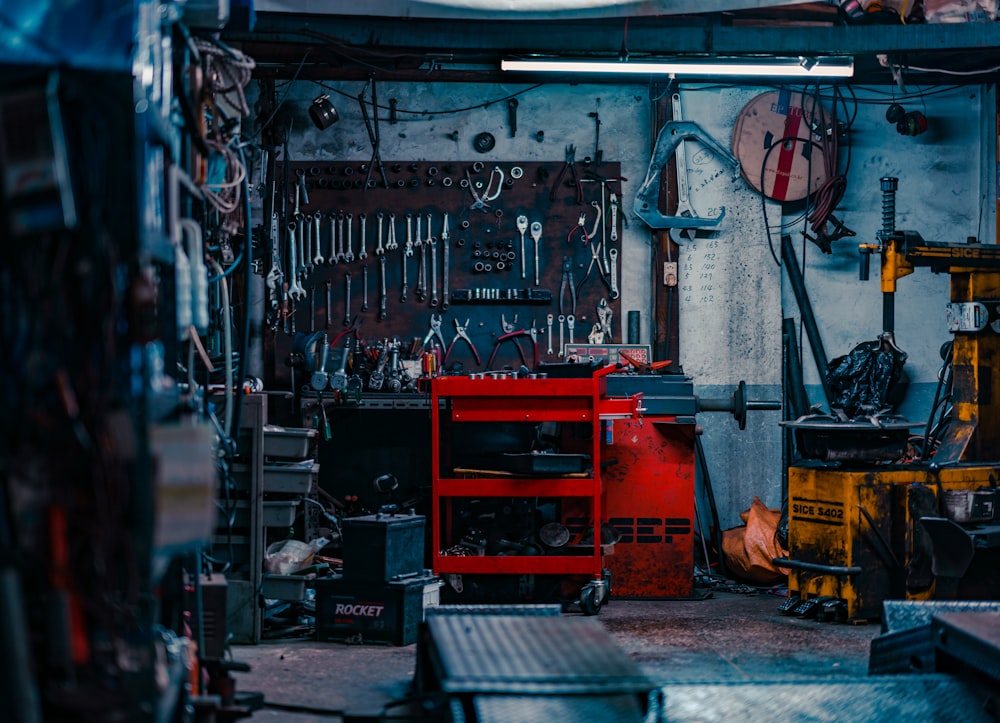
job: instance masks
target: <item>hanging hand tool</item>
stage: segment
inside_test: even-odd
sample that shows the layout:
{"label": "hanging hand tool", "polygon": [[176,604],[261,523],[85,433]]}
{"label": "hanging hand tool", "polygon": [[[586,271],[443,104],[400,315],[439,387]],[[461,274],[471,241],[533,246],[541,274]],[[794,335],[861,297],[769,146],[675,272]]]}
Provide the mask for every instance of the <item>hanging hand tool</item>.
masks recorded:
{"label": "hanging hand tool", "polygon": [[[490,208],[489,203],[498,199],[503,188],[504,178],[504,172],[499,166],[495,166],[491,172],[489,179],[481,195],[477,191],[475,183],[473,182],[468,170],[466,170],[466,176],[468,183],[468,187],[474,199],[474,203],[468,207],[472,210],[478,210],[484,213]],[[491,191],[494,180],[498,175],[498,180],[495,192]]]}
{"label": "hanging hand tool", "polygon": [[458,319],[453,319],[456,330],[456,334],[448,346],[442,363],[447,362],[449,356],[453,349],[456,342],[460,339],[464,340],[470,348],[474,356],[477,367],[481,366],[481,360],[476,347],[472,341],[468,336],[466,331],[470,321],[468,318],[463,326]]}
{"label": "hanging hand tool", "polygon": [[355,256],[352,248],[353,244],[352,238],[353,238],[352,228],[353,222],[353,214],[349,212],[346,215],[347,228],[345,241],[346,251],[344,257],[345,262],[350,263],[354,261]]}
{"label": "hanging hand tool", "polygon": [[540,283],[539,256],[539,247],[542,235],[542,224],[536,221],[531,223],[530,230],[530,234],[534,243],[534,262],[535,276],[534,285],[538,286]]}
{"label": "hanging hand tool", "polygon": [[412,256],[412,250],[411,248],[408,254],[404,249],[404,252],[400,254],[401,262],[401,286],[400,303],[407,303],[408,295],[408,282],[407,259],[408,257]]}
{"label": "hanging hand tool", "polygon": [[612,192],[610,195],[609,207],[610,205],[610,224],[611,228],[609,237],[612,242],[617,242],[619,237],[617,228],[618,222],[619,203],[617,194]]}
{"label": "hanging hand tool", "polygon": [[576,171],[575,162],[575,145],[567,145],[565,149],[565,162],[563,167],[562,167],[550,192],[550,202],[554,202],[557,190],[563,182],[568,172],[571,177],[572,182],[576,190],[576,204],[583,204],[584,200],[582,186]]}
{"label": "hanging hand tool", "polygon": [[418,277],[416,289],[416,293],[418,300],[422,303],[425,301],[427,293],[427,274],[426,251],[421,234],[421,226],[422,218],[418,214],[417,219],[417,232],[414,247],[419,250],[418,271]]}
{"label": "hanging hand tool", "polygon": [[442,319],[441,315],[432,313],[430,316],[430,320],[429,324],[430,328],[428,332],[425,336],[421,345],[421,348],[425,348],[432,338],[436,338],[441,343],[441,347],[445,348],[447,344],[442,335],[441,330]]}
{"label": "hanging hand tool", "polygon": [[383,320],[387,319],[387,313],[386,300],[387,296],[386,277],[386,256],[383,254],[379,256],[380,268],[380,298],[379,319]]}
{"label": "hanging hand tool", "polygon": [[368,299],[369,295],[368,276],[368,264],[364,263],[362,267],[362,299],[361,312],[367,312],[369,307]]}
{"label": "hanging hand tool", "polygon": [[280,238],[278,227],[278,213],[272,213],[270,230],[271,248],[271,266],[266,278],[266,285],[270,291],[270,301],[272,309],[277,309],[279,304],[279,295],[278,291],[282,285],[284,276],[281,269]]}
{"label": "hanging hand tool", "polygon": [[287,226],[289,232],[288,236],[289,240],[290,272],[290,276],[291,280],[288,291],[288,295],[291,300],[296,302],[302,299],[305,295],[305,290],[299,282],[297,250],[297,226],[295,221],[290,221]]}
{"label": "hanging hand tool", "polygon": [[333,265],[337,263],[336,257],[337,245],[336,222],[337,222],[336,213],[333,211],[329,211],[327,215],[330,221],[330,240],[329,251],[327,257],[327,262],[329,265]]}
{"label": "hanging hand tool", "polygon": [[450,304],[449,291],[450,260],[450,236],[448,224],[448,213],[444,212],[443,225],[441,235],[443,255],[443,278],[442,301],[441,306],[442,310],[447,310]]}
{"label": "hanging hand tool", "polygon": [[574,343],[575,316],[571,314],[566,317],[568,336],[568,343],[573,346]]}
{"label": "hanging hand tool", "polygon": [[393,251],[397,249],[398,247],[395,222],[396,216],[394,212],[390,212],[388,215],[389,226],[387,234],[386,250]]}
{"label": "hanging hand tool", "polygon": [[360,230],[360,248],[358,258],[362,262],[366,261],[368,255],[366,247],[366,214],[363,212],[359,214]]}
{"label": "hanging hand tool", "polygon": [[561,312],[558,317],[559,329],[559,348],[558,355],[560,358],[564,357],[564,328],[565,316]]}
{"label": "hanging hand tool", "polygon": [[577,300],[577,293],[574,281],[571,256],[564,256],[563,259],[559,298],[559,311],[561,316],[566,313],[565,297],[568,290],[570,297],[571,305],[569,309],[570,313],[575,313]]}
{"label": "hanging hand tool", "polygon": [[301,262],[304,268],[304,277],[307,277],[313,271],[314,267],[312,255],[312,240],[313,232],[312,230],[314,218],[311,214],[306,214],[304,218],[304,223],[299,224]]}
{"label": "hanging hand tool", "polygon": [[433,308],[438,306],[439,302],[437,287],[437,239],[430,234],[431,215],[428,215],[428,236],[427,243],[430,249],[431,284],[430,289],[431,294],[430,305]]}
{"label": "hanging hand tool", "polygon": [[345,272],[345,310],[344,325],[346,326],[351,323],[351,315],[350,311],[351,305],[351,293],[352,275],[350,271]]}
{"label": "hanging hand tool", "polygon": [[326,327],[331,327],[332,295],[332,280],[328,277],[325,282],[325,288],[326,292],[325,301],[325,307]]}
{"label": "hanging hand tool", "polygon": [[316,267],[324,266],[325,260],[321,250],[321,239],[322,213],[317,210],[314,214],[314,222],[312,227],[314,232],[315,255],[313,261]]}
{"label": "hanging hand tool", "polygon": [[525,335],[531,337],[534,345],[533,368],[537,367],[538,362],[537,353],[537,331],[533,320],[531,330],[524,329],[516,330],[517,315],[515,315],[512,323],[507,323],[504,314],[501,317],[501,326],[504,333],[498,337],[495,343],[489,360],[486,368],[491,369],[494,361],[501,345],[507,341],[512,341],[517,349],[520,358],[523,364],[527,367],[528,363],[523,350],[517,338]]}
{"label": "hanging hand tool", "polygon": [[377,245],[374,251],[377,256],[382,256],[385,252],[383,245],[383,227],[384,215],[382,211],[378,211],[376,216],[377,220]]}
{"label": "hanging hand tool", "polygon": [[551,356],[554,352],[553,345],[553,330],[554,314],[548,314],[546,318],[547,324],[547,335],[548,341],[547,354]]}
{"label": "hanging hand tool", "polygon": [[516,227],[520,236],[520,244],[521,278],[526,279],[526,263],[525,240],[525,235],[528,230],[528,218],[524,215],[518,215],[516,219]]}
{"label": "hanging hand tool", "polygon": [[315,285],[311,285],[308,289],[309,309],[309,329],[310,333],[315,333],[315,318],[316,310],[315,289]]}
{"label": "hanging hand tool", "polygon": [[720,214],[713,218],[700,218],[696,216],[667,215],[659,210],[660,182],[664,167],[679,145],[689,138],[701,141],[715,156],[718,161],[729,166],[734,180],[740,174],[740,163],[727,149],[706,133],[695,123],[687,121],[670,121],[665,123],[659,133],[645,178],[635,198],[633,212],[653,229],[676,228],[686,229],[709,228],[717,226],[725,217],[725,207],[720,208]]}
{"label": "hanging hand tool", "polygon": [[610,257],[610,268],[609,272],[610,280],[610,295],[612,300],[618,299],[620,295],[617,283],[617,268],[618,250],[614,248],[609,251]]}
{"label": "hanging hand tool", "polygon": [[337,219],[338,240],[337,259],[337,263],[346,263],[345,236],[345,214],[342,212],[338,212]]}

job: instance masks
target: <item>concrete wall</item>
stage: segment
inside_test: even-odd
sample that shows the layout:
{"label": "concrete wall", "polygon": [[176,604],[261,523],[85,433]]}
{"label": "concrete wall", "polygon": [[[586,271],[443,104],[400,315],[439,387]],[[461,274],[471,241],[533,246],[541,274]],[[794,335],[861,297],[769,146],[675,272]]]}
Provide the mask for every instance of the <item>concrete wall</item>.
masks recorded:
{"label": "concrete wall", "polygon": [[[842,354],[882,331],[877,256],[869,283],[857,280],[857,242],[872,241],[881,224],[878,178],[886,174],[899,177],[897,228],[916,229],[928,240],[960,241],[970,234],[993,240],[995,188],[992,184],[993,145],[982,91],[977,86],[903,101],[908,110],[921,110],[930,120],[931,130],[916,138],[900,136],[884,118],[885,107],[892,90],[857,91],[861,103],[851,135],[851,161],[846,196],[835,212],[858,236],[836,244],[830,256],[808,243],[804,257],[806,282],[829,358]],[[380,106],[396,98],[399,122],[390,125],[386,109],[381,111],[382,156],[387,159],[457,161],[560,160],[567,143],[577,146],[577,160],[593,155],[595,136],[591,112],[600,112],[603,158],[620,162],[626,178],[622,208],[629,211],[647,168],[650,150],[649,91],[646,85],[550,85],[528,89],[520,85],[448,84],[381,84],[378,89]],[[761,197],[743,181],[716,174],[708,184],[692,184],[692,202],[699,216],[715,216],[723,205],[727,215],[717,229],[683,245],[680,262],[680,365],[693,379],[700,397],[728,397],[741,379],[747,382],[752,399],[781,400],[781,319],[799,316],[795,301],[771,255],[764,229]],[[728,414],[702,414],[703,439],[723,527],[735,526],[755,495],[773,507],[781,504],[782,478],[780,412],[754,412],[742,433]],[[309,81],[278,86],[293,114],[291,159],[369,161],[372,152],[357,102],[362,83],[327,84],[328,91]],[[901,283],[897,299],[897,340],[909,355],[910,393],[902,410],[910,418],[924,420],[939,366],[938,347],[949,337],[942,327],[949,280],[922,268]],[[653,271],[649,228],[633,216],[622,236],[621,309],[642,311],[641,340],[648,343]],[[767,88],[724,88],[682,85],[683,114],[728,148],[735,119],[746,103]],[[307,118],[306,107],[319,92],[329,92],[341,116],[340,122],[320,133]],[[769,202],[767,217],[774,227],[785,220],[802,258],[802,222],[794,223],[797,212],[783,219],[778,205]],[[819,378],[801,333],[807,382],[813,403],[822,401]],[[505,96],[524,90],[519,98],[517,136],[510,138]],[[494,151],[480,155],[471,148],[472,137],[487,130],[498,139]],[[772,231],[775,251],[780,255],[780,228]]]}

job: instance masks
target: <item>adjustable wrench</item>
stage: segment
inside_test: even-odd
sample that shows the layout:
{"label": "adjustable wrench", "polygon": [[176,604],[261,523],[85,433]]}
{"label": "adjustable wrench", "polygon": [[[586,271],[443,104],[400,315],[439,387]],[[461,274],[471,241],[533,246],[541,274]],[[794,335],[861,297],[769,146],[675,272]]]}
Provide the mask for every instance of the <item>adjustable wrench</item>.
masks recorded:
{"label": "adjustable wrench", "polygon": [[443,255],[443,284],[441,306],[444,311],[449,307],[449,288],[450,244],[450,235],[448,227],[448,213],[445,211],[441,235]]}
{"label": "adjustable wrench", "polygon": [[322,213],[317,210],[314,214],[314,221],[312,226],[314,233],[315,255],[312,260],[316,267],[321,266],[326,262],[321,250],[321,239]]}
{"label": "adjustable wrench", "polygon": [[521,278],[525,280],[526,276],[525,243],[525,234],[528,229],[528,218],[524,215],[518,215],[516,219],[516,227],[520,236],[520,244]]}
{"label": "adjustable wrench", "polygon": [[539,275],[539,246],[542,235],[542,224],[536,221],[531,223],[530,230],[530,234],[534,243],[535,284],[536,287],[540,284]]}
{"label": "adjustable wrench", "polygon": [[351,314],[350,310],[351,304],[351,289],[352,275],[350,271],[345,272],[345,310],[344,325],[348,327],[351,323]]}
{"label": "adjustable wrench", "polygon": [[567,323],[569,344],[573,345],[574,343],[575,315],[569,314],[566,319]]}
{"label": "adjustable wrench", "polygon": [[353,243],[352,239],[353,235],[352,231],[353,217],[352,213],[348,212],[346,215],[347,226],[346,239],[345,238],[346,252],[344,258],[347,263],[353,262],[355,257],[352,247]]}
{"label": "adjustable wrench", "polygon": [[363,212],[359,214],[360,228],[360,248],[358,258],[361,261],[366,261],[368,254],[366,248],[366,214]]}
{"label": "adjustable wrench", "polygon": [[554,352],[553,345],[553,330],[554,314],[548,314],[546,318],[547,324],[547,335],[548,343],[547,354],[551,356]]}
{"label": "adjustable wrench", "polygon": [[609,250],[610,262],[610,296],[612,300],[618,299],[620,295],[617,282],[617,267],[618,251],[615,247]]}
{"label": "adjustable wrench", "polygon": [[561,359],[564,355],[563,346],[564,348],[564,323],[566,318],[563,314],[559,314],[558,318],[559,326],[559,348],[558,355]]}

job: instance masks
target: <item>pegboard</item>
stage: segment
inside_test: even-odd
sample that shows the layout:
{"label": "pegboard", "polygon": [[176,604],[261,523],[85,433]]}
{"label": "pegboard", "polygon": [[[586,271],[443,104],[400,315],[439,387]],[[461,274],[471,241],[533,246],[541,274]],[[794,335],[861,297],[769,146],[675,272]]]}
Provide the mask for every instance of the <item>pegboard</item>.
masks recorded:
{"label": "pegboard", "polygon": [[[617,258],[624,219],[620,207],[613,210],[613,193],[620,204],[619,163],[604,162],[597,176],[577,164],[578,191],[562,160],[550,162],[383,162],[386,178],[366,165],[341,163],[289,163],[286,182],[289,189],[288,216],[294,216],[296,187],[304,183],[309,203],[299,200],[301,219],[320,213],[319,251],[324,260],[301,282],[308,294],[285,313],[291,317],[272,324],[275,382],[280,385],[288,378],[286,361],[296,334],[328,334],[331,339],[354,321],[369,347],[379,340],[399,338],[404,353],[420,351],[434,316],[441,315],[445,351],[456,335],[456,321],[464,326],[480,356],[479,365],[466,342],[458,340],[443,366],[450,373],[485,371],[497,338],[503,334],[502,318],[518,329],[537,329],[539,363],[560,361],[559,314],[575,316],[574,342],[585,342],[601,316],[611,328],[603,342],[621,341],[617,295],[612,293],[610,273],[601,274],[601,265],[615,273],[615,291],[620,289],[621,258]],[[492,368],[517,367],[522,363],[515,346],[507,341],[499,347]],[[283,263],[290,259],[288,223],[280,223]],[[448,220],[448,291],[445,295],[445,243],[442,239],[445,214]],[[421,253],[426,267],[425,292],[421,299],[417,287]],[[528,336],[518,339],[530,366],[534,363],[531,340]],[[541,224],[536,281],[535,248],[530,225]],[[524,236],[523,258],[517,217],[525,216],[529,227]],[[386,294],[384,313],[379,300],[383,258]],[[405,257],[408,240],[415,248],[419,235],[422,246]],[[407,289],[403,302],[403,262],[406,257]],[[563,327],[563,344],[570,344],[568,324]],[[383,255],[378,254],[380,216]],[[326,366],[332,370],[340,360],[335,355]],[[554,316],[550,345],[548,315]],[[388,248],[393,227],[396,248]],[[349,273],[351,293],[349,306],[346,293]],[[486,199],[482,208],[476,208],[476,197]],[[425,348],[442,341],[432,336]],[[364,279],[367,274],[367,304],[364,297]],[[435,238],[433,255],[427,239]],[[361,259],[363,233],[366,258]],[[330,264],[331,251],[338,261]]]}

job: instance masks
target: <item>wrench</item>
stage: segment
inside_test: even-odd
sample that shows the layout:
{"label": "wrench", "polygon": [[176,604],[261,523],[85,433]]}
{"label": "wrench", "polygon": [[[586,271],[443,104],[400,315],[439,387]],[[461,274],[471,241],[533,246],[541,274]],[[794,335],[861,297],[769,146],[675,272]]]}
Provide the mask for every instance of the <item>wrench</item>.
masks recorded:
{"label": "wrench", "polygon": [[384,255],[385,251],[383,247],[383,224],[384,214],[380,210],[377,214],[377,245],[374,252],[378,256]]}
{"label": "wrench", "polygon": [[305,215],[305,222],[304,227],[300,225],[300,233],[305,233],[303,248],[301,249],[302,253],[303,264],[305,268],[306,275],[311,274],[314,268],[313,260],[312,245],[314,217],[310,214]]}
{"label": "wrench", "polygon": [[610,296],[612,300],[618,299],[620,295],[617,282],[617,267],[618,251],[615,247],[609,250],[610,260]]}
{"label": "wrench", "polygon": [[344,229],[345,216],[342,212],[338,212],[337,220],[338,236],[337,263],[346,263],[346,253],[344,247],[345,236]]}
{"label": "wrench", "polygon": [[443,279],[442,300],[441,304],[442,310],[446,310],[449,306],[449,288],[450,244],[450,234],[448,228],[448,213],[445,211],[441,235],[443,255]]}
{"label": "wrench", "polygon": [[394,212],[389,212],[389,228],[387,238],[386,249],[390,251],[395,251],[398,247],[396,236],[395,217]]}
{"label": "wrench", "polygon": [[534,243],[535,284],[536,287],[540,284],[539,275],[539,246],[542,235],[542,224],[536,221],[531,223],[530,230],[530,234]]}
{"label": "wrench", "polygon": [[387,296],[386,281],[386,257],[384,254],[379,256],[380,268],[380,302],[379,319],[384,321],[387,317],[386,300]]}
{"label": "wrench", "polygon": [[327,260],[328,264],[333,265],[337,263],[336,256],[337,243],[336,224],[336,213],[332,211],[328,211],[328,217],[330,220],[330,242]]}
{"label": "wrench", "polygon": [[359,214],[360,228],[360,249],[358,257],[360,261],[364,261],[367,259],[368,255],[366,248],[366,214],[363,212]]}
{"label": "wrench", "polygon": [[332,279],[327,278],[325,282],[326,292],[325,303],[326,301],[326,327],[330,327],[331,323],[332,295]]}
{"label": "wrench", "polygon": [[426,299],[427,291],[427,287],[426,283],[427,273],[426,248],[425,245],[421,244],[419,256],[418,279],[416,288],[416,292],[418,299],[421,303]]}
{"label": "wrench", "polygon": [[437,246],[435,237],[430,236],[427,242],[430,248],[431,280],[431,296],[430,305],[432,308],[438,306],[439,302],[437,287]]}
{"label": "wrench", "polygon": [[348,327],[351,323],[351,315],[350,311],[351,303],[351,289],[352,275],[350,271],[345,272],[345,310],[344,325]]}
{"label": "wrench", "polygon": [[322,266],[325,262],[325,258],[322,254],[321,247],[321,227],[322,213],[317,210],[314,214],[313,230],[314,231],[315,254],[313,261],[316,267]]}
{"label": "wrench", "polygon": [[368,266],[366,261],[362,267],[362,292],[363,296],[361,310],[363,312],[367,312],[369,307],[368,302]]}
{"label": "wrench", "polygon": [[566,317],[562,314],[558,315],[559,329],[559,346],[558,357],[564,357],[564,324]]}
{"label": "wrench", "polygon": [[400,301],[402,304],[407,302],[408,283],[407,262],[408,255],[405,252],[400,255],[402,269],[401,273],[402,277],[402,283]]}
{"label": "wrench", "polygon": [[547,354],[551,356],[554,352],[553,347],[553,330],[554,314],[548,314],[546,318],[547,324],[547,335],[548,343]]}
{"label": "wrench", "polygon": [[301,214],[297,220],[298,265],[296,268],[304,281],[307,275],[307,270],[305,266],[305,256],[304,233],[305,223]]}
{"label": "wrench", "polygon": [[612,192],[610,195],[610,219],[611,229],[609,238],[612,242],[616,242],[618,239],[617,222],[618,218],[619,204],[618,198],[616,193]]}
{"label": "wrench", "polygon": [[575,316],[571,314],[566,317],[568,332],[569,344],[573,345],[574,343]]}
{"label": "wrench", "polygon": [[297,251],[297,225],[294,221],[288,222],[290,256],[291,282],[289,286],[288,293],[289,298],[293,301],[300,301],[305,295],[305,290],[299,282]]}
{"label": "wrench", "polygon": [[524,215],[518,215],[516,219],[516,227],[520,235],[521,277],[522,279],[526,279],[525,241],[525,234],[528,229],[528,218]]}
{"label": "wrench", "polygon": [[[423,244],[422,237],[421,226],[422,218],[419,214],[416,218],[416,236],[413,244],[415,248],[421,248]],[[408,229],[408,238],[409,236],[409,227]]]}
{"label": "wrench", "polygon": [[271,293],[271,303],[272,309],[277,309],[279,304],[277,291],[281,287],[283,279],[283,274],[281,270],[280,243],[280,238],[278,232],[278,214],[273,212],[271,222],[271,238],[272,242],[271,257],[271,266],[266,279],[266,285],[274,293]]}
{"label": "wrench", "polygon": [[408,256],[413,256],[413,252],[414,246],[412,234],[412,213],[406,213],[406,240],[404,248],[404,253]]}
{"label": "wrench", "polygon": [[315,333],[315,316],[316,310],[315,289],[315,285],[311,285],[307,290],[309,302],[309,321],[310,333]]}
{"label": "wrench", "polygon": [[347,232],[345,241],[346,245],[345,261],[349,263],[353,262],[355,257],[352,247],[353,243],[352,239],[353,235],[352,231],[353,217],[352,213],[348,212],[346,215],[347,227]]}

